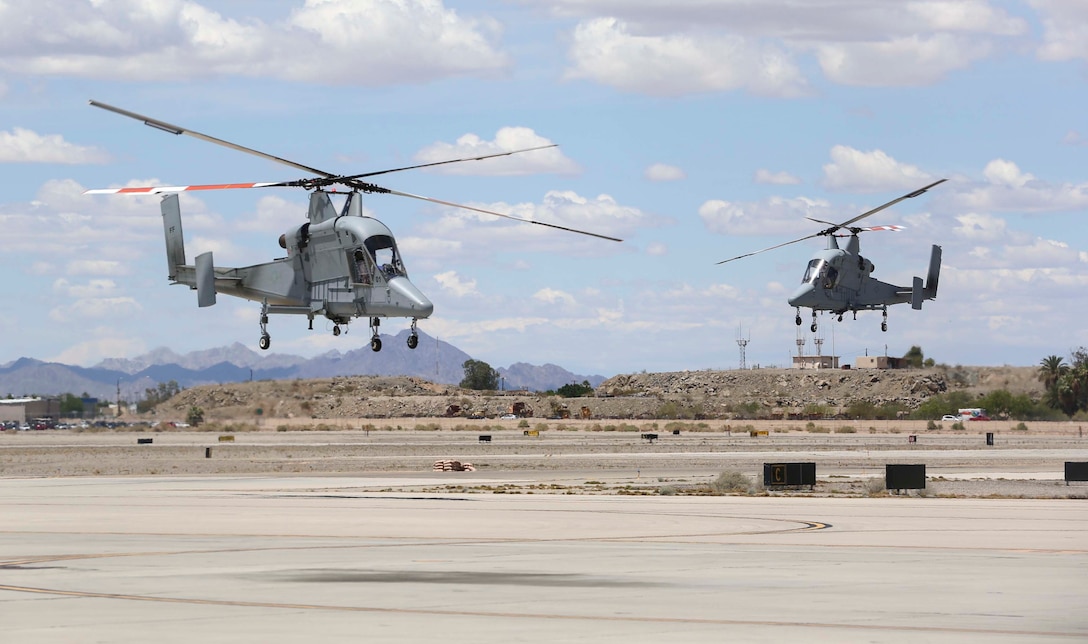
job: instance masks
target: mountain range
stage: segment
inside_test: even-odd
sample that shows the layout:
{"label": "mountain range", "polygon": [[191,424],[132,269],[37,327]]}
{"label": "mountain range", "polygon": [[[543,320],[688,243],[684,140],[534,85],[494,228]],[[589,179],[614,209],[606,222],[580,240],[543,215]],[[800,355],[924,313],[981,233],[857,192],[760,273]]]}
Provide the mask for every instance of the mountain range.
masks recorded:
{"label": "mountain range", "polygon": [[[111,400],[119,396],[127,400],[143,399],[146,389],[174,380],[183,388],[206,384],[237,382],[248,380],[307,379],[354,375],[417,376],[437,383],[458,384],[464,376],[463,363],[472,357],[456,347],[420,332],[416,350],[408,349],[406,342],[409,331],[405,330],[394,336],[382,335],[383,350],[375,354],[368,346],[342,353],[336,350],[312,358],[276,353],[260,354],[239,343],[180,355],[165,346],[134,358],[108,358],[91,368],[42,361],[24,357],[0,367],[0,396],[83,394]],[[600,375],[577,375],[551,363],[539,366],[516,362],[508,368],[496,367],[505,389],[550,390],[574,382],[587,381],[595,387],[606,379]]]}

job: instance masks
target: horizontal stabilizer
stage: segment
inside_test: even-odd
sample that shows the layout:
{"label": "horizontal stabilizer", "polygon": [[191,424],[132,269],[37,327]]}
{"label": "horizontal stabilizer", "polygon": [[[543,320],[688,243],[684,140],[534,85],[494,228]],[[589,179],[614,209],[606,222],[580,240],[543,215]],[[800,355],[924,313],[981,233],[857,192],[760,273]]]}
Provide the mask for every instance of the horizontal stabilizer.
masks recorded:
{"label": "horizontal stabilizer", "polygon": [[212,252],[208,252],[198,255],[195,259],[196,284],[198,299],[198,305],[201,307],[213,306],[216,302],[215,277]]}
{"label": "horizontal stabilizer", "polygon": [[913,277],[913,287],[911,293],[911,305],[914,310],[921,310],[924,299],[924,291],[922,278],[918,277]]}

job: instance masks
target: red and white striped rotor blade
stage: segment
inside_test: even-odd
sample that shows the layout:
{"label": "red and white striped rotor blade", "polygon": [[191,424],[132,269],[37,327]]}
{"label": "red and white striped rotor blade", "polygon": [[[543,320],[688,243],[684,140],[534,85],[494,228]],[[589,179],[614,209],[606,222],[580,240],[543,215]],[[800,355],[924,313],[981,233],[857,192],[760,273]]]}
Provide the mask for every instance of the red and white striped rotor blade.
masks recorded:
{"label": "red and white striped rotor blade", "polygon": [[177,193],[187,191],[243,189],[278,186],[283,184],[278,182],[252,182],[248,183],[214,184],[185,186],[154,186],[96,189],[85,190],[83,194],[136,194],[140,195]]}

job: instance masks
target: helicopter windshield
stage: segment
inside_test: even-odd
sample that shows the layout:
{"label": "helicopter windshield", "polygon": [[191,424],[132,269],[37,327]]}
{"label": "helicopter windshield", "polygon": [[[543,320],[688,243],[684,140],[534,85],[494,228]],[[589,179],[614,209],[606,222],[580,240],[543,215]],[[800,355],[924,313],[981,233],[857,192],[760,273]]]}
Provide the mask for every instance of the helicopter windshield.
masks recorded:
{"label": "helicopter windshield", "polygon": [[812,282],[820,273],[822,266],[823,260],[819,259],[811,259],[805,272],[802,282],[806,284]]}
{"label": "helicopter windshield", "polygon": [[387,278],[397,276],[404,276],[405,272],[392,237],[387,235],[375,235],[366,239],[364,243],[375,263]]}

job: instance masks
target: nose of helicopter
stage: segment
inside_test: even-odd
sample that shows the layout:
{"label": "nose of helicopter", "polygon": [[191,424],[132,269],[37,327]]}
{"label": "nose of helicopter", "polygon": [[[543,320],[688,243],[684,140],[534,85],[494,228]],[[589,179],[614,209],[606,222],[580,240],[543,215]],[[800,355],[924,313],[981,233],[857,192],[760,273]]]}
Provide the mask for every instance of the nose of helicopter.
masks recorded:
{"label": "nose of helicopter", "polygon": [[394,277],[388,281],[388,287],[397,295],[394,299],[398,301],[399,306],[410,309],[414,318],[427,318],[433,313],[434,305],[420,290],[405,277]]}
{"label": "nose of helicopter", "polygon": [[814,303],[814,286],[810,283],[805,283],[798,287],[787,301],[790,305],[795,307],[806,306],[812,306]]}

